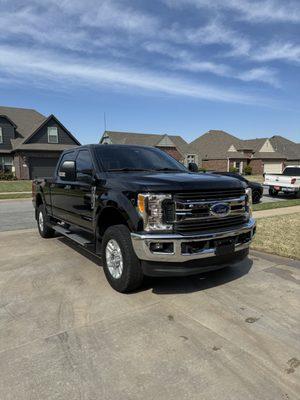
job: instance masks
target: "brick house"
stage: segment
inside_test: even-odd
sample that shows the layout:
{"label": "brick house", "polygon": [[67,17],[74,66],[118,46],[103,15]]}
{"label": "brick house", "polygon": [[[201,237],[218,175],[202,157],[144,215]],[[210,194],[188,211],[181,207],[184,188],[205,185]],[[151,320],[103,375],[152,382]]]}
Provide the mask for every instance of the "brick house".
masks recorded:
{"label": "brick house", "polygon": [[61,152],[65,149],[71,148],[80,144],[78,140],[72,135],[53,114],[47,117],[32,109],[5,107],[0,107],[0,171],[11,172],[19,179],[31,179],[44,176],[51,176],[53,172]]}
{"label": "brick house", "polygon": [[165,134],[155,134],[135,133],[123,132],[105,131],[102,136],[100,140],[100,144],[128,144],[137,145],[152,146],[160,149],[164,151],[169,154],[177,160],[187,165],[188,162],[194,161],[198,163],[198,157],[195,153],[191,153],[188,143],[180,136],[169,135]]}
{"label": "brick house", "polygon": [[235,167],[242,173],[246,165],[251,166],[253,174],[274,173],[281,173],[285,165],[300,165],[300,144],[291,141],[281,136],[274,136],[270,138],[263,138],[247,140],[242,140],[226,132],[217,130],[211,130],[192,142],[189,146],[198,154],[198,158],[202,160],[202,167],[208,170],[228,171],[230,167]]}

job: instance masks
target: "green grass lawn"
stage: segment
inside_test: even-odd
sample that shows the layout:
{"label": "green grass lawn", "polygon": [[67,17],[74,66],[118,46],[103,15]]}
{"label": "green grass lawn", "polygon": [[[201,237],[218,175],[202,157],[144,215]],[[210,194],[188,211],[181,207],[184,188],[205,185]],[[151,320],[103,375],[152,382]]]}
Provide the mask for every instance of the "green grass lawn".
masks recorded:
{"label": "green grass lawn", "polygon": [[0,200],[7,199],[17,199],[30,198],[32,197],[31,193],[21,193],[5,194],[1,194],[0,192]]}
{"label": "green grass lawn", "polygon": [[0,193],[7,192],[14,192],[31,191],[31,181],[21,180],[19,181],[0,181]]}
{"label": "green grass lawn", "polygon": [[264,181],[264,179],[262,175],[245,175],[245,178],[250,181],[261,183],[265,182]]}
{"label": "green grass lawn", "polygon": [[287,207],[300,205],[300,199],[292,199],[283,201],[278,201],[267,203],[261,203],[253,205],[253,211],[258,211],[272,209]]}
{"label": "green grass lawn", "polygon": [[300,245],[299,241],[300,223],[300,213],[286,215],[257,219],[257,227],[256,234],[250,248],[257,250],[295,259],[300,259]]}

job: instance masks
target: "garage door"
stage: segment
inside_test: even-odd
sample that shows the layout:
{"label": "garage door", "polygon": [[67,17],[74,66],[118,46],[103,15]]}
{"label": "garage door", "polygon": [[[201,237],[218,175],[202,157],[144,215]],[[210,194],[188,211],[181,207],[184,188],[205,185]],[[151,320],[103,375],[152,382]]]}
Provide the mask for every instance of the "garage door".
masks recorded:
{"label": "garage door", "polygon": [[58,158],[39,158],[34,157],[29,159],[30,173],[30,179],[45,177],[52,177],[58,160]]}
{"label": "garage door", "polygon": [[280,162],[264,162],[264,173],[277,174],[278,172],[278,174],[282,173],[282,163]]}

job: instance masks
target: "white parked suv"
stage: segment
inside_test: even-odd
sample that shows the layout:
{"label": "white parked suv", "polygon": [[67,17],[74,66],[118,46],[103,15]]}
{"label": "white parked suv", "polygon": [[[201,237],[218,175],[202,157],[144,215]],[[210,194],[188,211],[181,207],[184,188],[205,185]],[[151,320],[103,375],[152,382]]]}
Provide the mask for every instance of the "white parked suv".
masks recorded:
{"label": "white parked suv", "polygon": [[286,194],[291,193],[295,194],[296,197],[300,197],[300,166],[287,166],[284,170],[282,174],[266,174],[264,184],[269,187],[269,195],[273,197],[277,196],[280,191]]}

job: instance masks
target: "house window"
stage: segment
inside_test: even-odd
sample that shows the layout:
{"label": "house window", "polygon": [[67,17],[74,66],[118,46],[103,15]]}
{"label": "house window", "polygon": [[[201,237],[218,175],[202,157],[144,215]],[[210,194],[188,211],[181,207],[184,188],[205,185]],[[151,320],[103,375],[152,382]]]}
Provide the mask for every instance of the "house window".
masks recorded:
{"label": "house window", "polygon": [[233,165],[234,165],[234,166],[238,171],[238,172],[242,174],[243,170],[243,161],[235,161]]}
{"label": "house window", "polygon": [[3,143],[3,136],[2,127],[0,127],[0,143]]}
{"label": "house window", "polygon": [[58,143],[58,128],[56,127],[48,127],[48,143]]}
{"label": "house window", "polygon": [[9,156],[0,156],[0,171],[3,172],[12,172],[13,162],[13,158]]}
{"label": "house window", "polygon": [[186,157],[186,162],[188,166],[189,164],[190,163],[196,163],[196,155],[192,154],[188,154]]}

